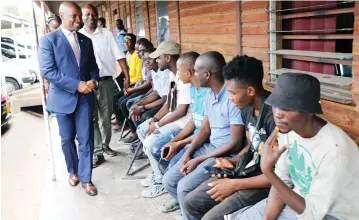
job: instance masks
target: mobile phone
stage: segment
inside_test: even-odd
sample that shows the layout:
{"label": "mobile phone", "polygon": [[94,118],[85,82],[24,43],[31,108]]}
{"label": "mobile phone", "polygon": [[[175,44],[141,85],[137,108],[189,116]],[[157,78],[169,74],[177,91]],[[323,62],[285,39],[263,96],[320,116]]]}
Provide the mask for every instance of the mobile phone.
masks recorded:
{"label": "mobile phone", "polygon": [[163,149],[162,158],[166,158],[169,152],[169,147],[166,147]]}
{"label": "mobile phone", "polygon": [[204,166],[205,172],[205,173],[209,175],[211,178],[213,174],[214,175],[217,176],[219,174],[223,177],[225,174],[227,178],[233,178],[235,177],[234,170],[230,169],[224,168],[223,169],[211,166],[206,166],[205,168]]}

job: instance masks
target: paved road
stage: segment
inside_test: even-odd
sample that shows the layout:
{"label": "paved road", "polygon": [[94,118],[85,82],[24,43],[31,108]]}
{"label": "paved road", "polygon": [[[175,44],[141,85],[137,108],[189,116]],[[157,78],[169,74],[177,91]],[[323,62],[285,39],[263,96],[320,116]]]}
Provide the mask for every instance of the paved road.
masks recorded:
{"label": "paved road", "polygon": [[1,220],[34,220],[39,218],[39,214],[46,173],[47,160],[47,156],[45,129],[43,119],[37,117],[24,112],[20,112],[11,119],[10,127],[4,132],[2,128],[1,145],[1,201]]}

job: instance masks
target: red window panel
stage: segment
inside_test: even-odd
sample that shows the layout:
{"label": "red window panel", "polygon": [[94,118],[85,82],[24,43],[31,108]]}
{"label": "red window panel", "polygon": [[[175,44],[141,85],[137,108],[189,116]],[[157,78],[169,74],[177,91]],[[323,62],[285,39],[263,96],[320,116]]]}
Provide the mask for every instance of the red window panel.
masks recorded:
{"label": "red window panel", "polygon": [[[328,31],[331,30],[335,30],[337,25],[337,20],[335,15],[329,15],[331,16],[320,17],[298,18],[283,20],[282,26],[284,30],[297,30],[295,31],[304,30],[308,30],[309,32],[306,31],[302,32],[293,32],[293,34],[319,34],[309,31],[323,30],[327,30],[325,34],[335,33],[335,31]],[[332,52],[336,52],[336,40],[284,40],[283,45],[284,49],[300,50],[309,51]],[[287,68],[333,75],[335,74],[335,64],[326,64],[313,62],[294,60],[287,60],[283,59],[283,67]],[[326,1],[292,1],[283,3],[283,8],[293,8],[313,6],[323,5],[329,3]],[[309,12],[307,11],[321,10],[332,9],[337,8],[335,4],[327,6],[318,8],[309,8],[298,10],[293,11],[289,13]]]}

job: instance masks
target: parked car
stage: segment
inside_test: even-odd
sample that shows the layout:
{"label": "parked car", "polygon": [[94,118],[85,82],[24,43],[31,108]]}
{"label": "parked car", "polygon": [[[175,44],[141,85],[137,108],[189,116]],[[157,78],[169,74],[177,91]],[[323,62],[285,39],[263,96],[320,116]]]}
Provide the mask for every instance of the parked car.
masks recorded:
{"label": "parked car", "polygon": [[5,84],[5,78],[3,75],[1,78],[1,114],[1,127],[7,125],[11,117],[11,112],[9,98],[8,98],[6,89],[3,89]]}
{"label": "parked car", "polygon": [[[15,45],[14,40],[8,37],[1,37],[1,44],[2,54],[8,57],[9,58],[16,58],[15,47]],[[33,57],[33,47],[28,45],[24,45],[19,43],[17,43],[17,47],[19,54],[19,58],[21,59],[25,59]]]}
{"label": "parked car", "polygon": [[30,66],[29,61],[21,59],[8,59],[7,57],[3,56],[2,57],[1,72],[5,78],[6,84],[6,90],[8,94],[10,94],[14,91],[23,88],[25,84],[33,84],[37,78],[36,75],[35,71],[30,68]]}
{"label": "parked car", "polygon": [[[13,54],[11,58],[16,58],[15,48],[14,45],[12,45],[8,43],[3,43],[2,41],[1,45],[2,53],[4,52],[2,51],[9,51]],[[23,48],[22,47],[18,47],[19,57],[19,58],[24,59],[33,57],[32,56],[32,52],[31,50],[27,50],[27,51]]]}

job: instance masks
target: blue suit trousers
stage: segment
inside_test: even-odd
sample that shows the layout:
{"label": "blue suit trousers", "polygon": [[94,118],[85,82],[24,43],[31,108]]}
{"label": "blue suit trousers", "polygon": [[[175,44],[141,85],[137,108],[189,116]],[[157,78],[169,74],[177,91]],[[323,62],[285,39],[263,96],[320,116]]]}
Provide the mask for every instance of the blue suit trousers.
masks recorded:
{"label": "blue suit trousers", "polygon": [[[78,174],[80,181],[86,183],[91,181],[92,173],[92,159],[94,151],[94,138],[93,117],[94,105],[89,98],[84,95],[80,94],[78,100],[74,113],[68,114],[56,113],[59,129],[61,140],[62,148],[65,158],[68,173],[73,174]],[[77,151],[75,141],[76,133],[78,138],[78,154]]]}

